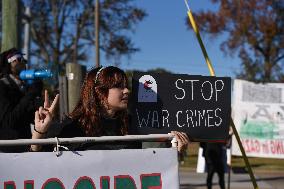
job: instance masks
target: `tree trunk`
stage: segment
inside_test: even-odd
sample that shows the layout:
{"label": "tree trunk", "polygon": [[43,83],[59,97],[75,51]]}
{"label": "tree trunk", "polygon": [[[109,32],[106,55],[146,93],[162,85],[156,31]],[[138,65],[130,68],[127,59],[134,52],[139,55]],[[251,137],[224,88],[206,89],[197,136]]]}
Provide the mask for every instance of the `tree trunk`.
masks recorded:
{"label": "tree trunk", "polygon": [[272,65],[267,59],[267,57],[264,64],[264,76],[263,81],[266,82],[271,82],[272,80],[271,76],[272,70]]}
{"label": "tree trunk", "polygon": [[2,0],[2,46],[1,50],[2,52],[9,49],[13,47],[20,49],[21,45],[20,28],[21,21],[20,18],[21,13],[20,10],[20,4],[21,4],[19,0]]}

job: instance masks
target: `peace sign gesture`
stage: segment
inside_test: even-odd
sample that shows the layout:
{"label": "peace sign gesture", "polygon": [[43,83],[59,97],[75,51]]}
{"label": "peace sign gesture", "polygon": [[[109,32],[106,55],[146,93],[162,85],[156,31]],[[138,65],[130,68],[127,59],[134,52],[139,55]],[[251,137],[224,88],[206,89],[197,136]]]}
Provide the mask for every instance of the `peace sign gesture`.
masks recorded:
{"label": "peace sign gesture", "polygon": [[42,138],[45,133],[47,132],[51,122],[54,115],[55,108],[58,102],[59,96],[59,94],[56,95],[51,105],[50,106],[49,97],[47,90],[45,90],[45,94],[44,107],[39,107],[39,111],[38,109],[35,113],[35,123],[33,135],[33,139],[40,138]]}

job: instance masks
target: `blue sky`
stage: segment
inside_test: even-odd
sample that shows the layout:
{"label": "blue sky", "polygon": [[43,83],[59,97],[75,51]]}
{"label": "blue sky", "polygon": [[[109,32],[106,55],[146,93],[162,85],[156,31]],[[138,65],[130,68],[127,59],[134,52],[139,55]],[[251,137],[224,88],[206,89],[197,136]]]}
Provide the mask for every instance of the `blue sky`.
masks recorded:
{"label": "blue sky", "polygon": [[[135,45],[140,48],[140,51],[132,56],[130,60],[123,60],[120,67],[124,69],[136,69],[145,71],[145,70],[157,68],[163,68],[175,73],[179,73],[197,75],[209,75],[209,72],[197,40],[193,31],[194,30],[188,30],[184,20],[187,18],[187,9],[183,0],[138,0],[134,3],[139,7],[145,9],[148,15],[141,23],[139,23],[134,34],[132,35],[132,39]],[[220,49],[220,43],[224,37],[213,39],[201,33],[202,38],[210,59],[215,70],[216,76],[228,76],[234,78],[235,76],[235,72],[240,69],[240,61],[236,55],[234,57],[226,56],[224,54]],[[210,0],[203,0],[197,1],[189,1],[190,9],[194,12],[210,9],[211,10],[217,10],[216,5],[212,5]],[[101,65],[108,65],[102,54],[101,59]]]}

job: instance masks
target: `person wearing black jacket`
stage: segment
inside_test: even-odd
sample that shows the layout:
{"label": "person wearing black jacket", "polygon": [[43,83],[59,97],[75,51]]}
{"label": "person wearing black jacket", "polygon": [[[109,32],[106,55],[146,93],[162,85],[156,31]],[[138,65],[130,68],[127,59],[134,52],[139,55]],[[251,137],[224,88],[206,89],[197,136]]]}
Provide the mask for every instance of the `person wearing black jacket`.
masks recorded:
{"label": "person wearing black jacket", "polygon": [[[28,139],[32,137],[31,132],[30,126],[34,121],[34,113],[39,107],[43,102],[41,98],[42,82],[37,82],[27,87],[24,82],[20,80],[19,75],[21,71],[25,69],[26,65],[26,61],[23,57],[23,54],[16,49],[13,48],[1,53],[0,66],[0,132],[0,140],[24,139]],[[19,146],[13,147],[0,147],[0,151],[5,152],[19,152],[26,151],[27,147]]]}
{"label": "person wearing black jacket", "polygon": [[[128,113],[127,115],[128,97],[129,91],[127,87],[127,76],[122,70],[116,67],[110,66],[108,67],[101,67],[93,69],[89,72],[84,80],[81,90],[80,98],[75,108],[68,116],[61,125],[63,128],[59,136],[64,138],[81,137],[117,136],[127,135],[128,131]],[[58,97],[57,95],[51,105],[49,105],[47,94],[46,97],[44,107],[40,107],[38,111],[35,114],[35,129],[32,138],[35,139],[44,138],[52,119],[53,113]],[[128,144],[121,142],[115,142],[107,144],[90,144],[68,145],[68,149],[75,151],[79,150],[104,149],[114,149],[137,148],[141,148],[141,145],[136,143]],[[189,142],[188,136],[184,133],[174,131],[173,134],[176,138],[178,143],[178,152],[186,148]],[[37,145],[31,145],[31,151],[40,151],[43,146]]]}

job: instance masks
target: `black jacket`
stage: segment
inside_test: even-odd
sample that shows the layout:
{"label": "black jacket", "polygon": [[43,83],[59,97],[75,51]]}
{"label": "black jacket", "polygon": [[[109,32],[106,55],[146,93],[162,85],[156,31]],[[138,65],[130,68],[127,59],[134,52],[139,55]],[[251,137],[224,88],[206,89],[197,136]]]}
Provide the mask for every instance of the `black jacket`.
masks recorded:
{"label": "black jacket", "polygon": [[[133,142],[113,141],[115,142],[91,143],[85,143],[75,144],[63,145],[67,147],[68,147],[69,150],[73,151],[94,150],[108,150],[129,149],[138,149],[142,148],[142,143],[140,142]],[[69,119],[71,118],[66,117],[66,118],[61,125],[62,129],[59,135],[58,134],[58,138],[65,138],[82,137],[86,137],[86,135],[84,131],[80,125],[77,120]],[[102,122],[102,132],[101,136],[122,136],[120,131],[121,125],[121,124],[118,120],[114,119],[103,119]],[[48,148],[43,149],[46,151]]]}
{"label": "black jacket", "polygon": [[[31,133],[30,124],[33,123],[35,112],[42,103],[42,99],[38,98],[36,93],[32,91],[24,93],[20,90],[18,85],[8,75],[0,79],[0,140],[25,139],[31,139]],[[0,151],[11,151],[13,152],[26,151],[26,149],[22,147],[10,147],[8,148],[0,147]]]}

